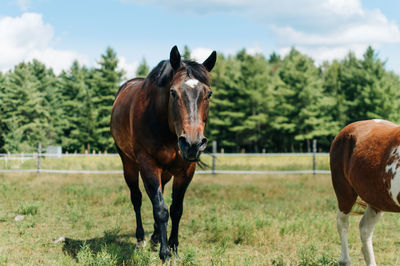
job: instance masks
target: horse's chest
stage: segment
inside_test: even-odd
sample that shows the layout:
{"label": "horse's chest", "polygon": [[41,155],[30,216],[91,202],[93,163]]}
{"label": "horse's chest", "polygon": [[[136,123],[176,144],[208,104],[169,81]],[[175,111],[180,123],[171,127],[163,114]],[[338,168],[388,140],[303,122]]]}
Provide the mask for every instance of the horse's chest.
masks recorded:
{"label": "horse's chest", "polygon": [[162,165],[168,165],[175,161],[178,155],[178,152],[173,148],[168,146],[164,146],[162,147],[156,148],[156,150],[154,152],[156,158],[158,162]]}

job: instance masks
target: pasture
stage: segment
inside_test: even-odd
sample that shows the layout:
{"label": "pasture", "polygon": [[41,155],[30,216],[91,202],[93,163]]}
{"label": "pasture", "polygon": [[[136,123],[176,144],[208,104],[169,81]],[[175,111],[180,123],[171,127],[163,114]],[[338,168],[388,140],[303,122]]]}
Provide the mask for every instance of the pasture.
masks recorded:
{"label": "pasture", "polygon": [[[340,243],[336,228],[336,202],[329,175],[196,175],[186,194],[180,229],[179,258],[173,256],[172,263],[176,265],[335,265],[340,255]],[[14,174],[0,174],[0,264],[81,265],[138,265],[161,264],[157,251],[152,251],[148,241],[153,229],[153,222],[151,204],[147,196],[143,197],[142,214],[146,236],[146,246],[137,249],[134,234],[135,216],[129,198],[129,191],[121,175]],[[374,237],[374,245],[378,265],[398,265],[400,246],[399,217],[395,214],[385,213],[381,222],[377,224]],[[298,158],[233,158],[226,157],[219,160],[220,169],[261,170],[289,169],[310,169],[311,160]],[[81,158],[43,159],[43,168],[66,169],[119,170],[119,159],[111,157],[100,159],[95,157]],[[350,220],[349,241],[351,258],[354,265],[360,265],[364,263],[360,249],[358,226],[360,216],[352,216]],[[167,184],[164,196],[168,206],[171,202],[171,184]],[[324,171],[328,166],[327,157],[321,157],[318,164]],[[17,222],[13,219],[18,215],[24,215],[24,220]],[[60,237],[66,237],[65,242],[53,243]],[[19,166],[29,168],[30,160]]]}

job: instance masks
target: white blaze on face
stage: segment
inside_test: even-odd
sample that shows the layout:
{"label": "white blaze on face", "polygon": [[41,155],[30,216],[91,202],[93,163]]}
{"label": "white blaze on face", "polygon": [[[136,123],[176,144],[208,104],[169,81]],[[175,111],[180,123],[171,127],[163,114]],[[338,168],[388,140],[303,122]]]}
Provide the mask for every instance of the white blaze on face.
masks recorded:
{"label": "white blaze on face", "polygon": [[192,88],[195,88],[199,82],[197,79],[190,79],[186,81],[185,80],[185,84]]}
{"label": "white blaze on face", "polygon": [[192,100],[190,103],[190,112],[189,116],[191,120],[193,126],[195,126],[197,122],[198,124],[199,119],[198,108],[198,99],[200,94],[200,90],[196,90],[196,96]]}
{"label": "white blaze on face", "polygon": [[199,120],[198,109],[198,99],[200,95],[200,90],[195,88],[200,82],[196,79],[190,79],[185,81],[185,84],[192,89],[194,90],[186,94],[188,94],[189,107],[188,110],[188,114],[190,122],[194,127],[198,122]]}
{"label": "white blaze on face", "polygon": [[399,146],[393,150],[391,154],[390,158],[394,158],[394,161],[390,164],[387,165],[385,169],[386,173],[389,173],[389,170],[392,174],[392,178],[390,181],[390,187],[388,191],[394,202],[399,206],[400,206],[400,204],[397,198],[400,192],[400,171],[399,167],[400,161],[399,163],[400,157],[400,146]]}
{"label": "white blaze on face", "polygon": [[373,119],[373,121],[375,121],[377,123],[383,122],[386,120],[378,119]]}

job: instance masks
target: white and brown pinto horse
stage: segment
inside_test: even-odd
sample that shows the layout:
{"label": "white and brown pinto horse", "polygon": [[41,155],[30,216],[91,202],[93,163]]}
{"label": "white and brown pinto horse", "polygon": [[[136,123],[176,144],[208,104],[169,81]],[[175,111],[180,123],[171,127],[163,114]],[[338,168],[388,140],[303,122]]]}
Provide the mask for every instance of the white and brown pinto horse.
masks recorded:
{"label": "white and brown pinto horse", "polygon": [[393,212],[400,212],[400,126],[386,120],[367,120],[353,123],[347,126],[337,135],[332,144],[330,152],[330,163],[333,185],[338,202],[337,227],[341,240],[341,254],[339,264],[350,265],[347,235],[349,214],[358,196],[367,203],[367,207],[359,225],[362,244],[362,252],[367,265],[376,265],[373,251],[372,238],[375,225],[381,217],[384,211]]}

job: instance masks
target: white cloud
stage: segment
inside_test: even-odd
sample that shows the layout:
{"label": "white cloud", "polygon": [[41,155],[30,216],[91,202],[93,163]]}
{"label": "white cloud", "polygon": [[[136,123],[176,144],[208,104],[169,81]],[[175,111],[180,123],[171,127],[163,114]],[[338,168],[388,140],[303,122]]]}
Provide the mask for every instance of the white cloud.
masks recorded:
{"label": "white cloud", "polygon": [[119,59],[118,68],[119,70],[123,69],[126,72],[125,75],[126,78],[129,79],[136,77],[136,71],[139,65],[139,63],[135,61],[128,63],[125,57],[121,56],[117,58]]}
{"label": "white cloud", "polygon": [[182,12],[201,14],[214,13],[218,12],[223,13],[232,12],[246,16],[254,17],[254,15],[261,17],[266,21],[272,22],[279,18],[291,18],[324,17],[328,14],[336,14],[342,17],[347,17],[356,14],[362,13],[362,6],[360,0],[284,0],[277,1],[273,0],[205,0],[201,1],[195,0],[120,0],[128,4],[130,2],[145,5],[153,5]]}
{"label": "white cloud", "polygon": [[19,8],[23,11],[24,11],[28,10],[31,5],[31,0],[17,0],[17,4]]}
{"label": "white cloud", "polygon": [[194,0],[121,0],[125,2],[133,2],[143,4],[150,4],[169,9],[182,14],[190,14],[202,15],[220,13],[229,13],[248,18],[262,24],[271,31],[275,38],[275,50],[289,49],[294,46],[312,56],[318,61],[342,57],[351,50],[358,54],[366,49],[368,45],[378,48],[385,44],[400,43],[400,29],[397,23],[388,19],[378,8],[373,10],[363,7],[361,0],[282,0],[278,1],[272,0],[206,0],[202,1]]}
{"label": "white cloud", "polygon": [[191,51],[191,56],[193,59],[194,60],[200,63],[202,63],[209,57],[213,50],[208,48],[198,47],[200,48],[196,48]]}
{"label": "white cloud", "polygon": [[253,46],[255,47],[250,47],[246,48],[246,52],[251,55],[261,54],[263,52],[262,48],[261,48],[258,46]]}
{"label": "white cloud", "polygon": [[363,10],[357,13],[352,20],[342,24],[338,24],[336,28],[327,28],[325,32],[312,32],[305,30],[295,30],[292,26],[282,27],[274,25],[270,27],[277,37],[279,45],[282,47],[296,46],[299,50],[308,54],[315,58],[317,62],[321,62],[325,60],[330,60],[338,58],[343,58],[351,49],[359,58],[365,51],[367,46],[371,45],[376,49],[385,44],[400,43],[400,28],[394,21],[390,21],[378,10]]}
{"label": "white cloud", "polygon": [[[303,53],[308,55],[312,57],[317,65],[321,65],[325,61],[331,61],[335,59],[341,59],[345,57],[350,51],[355,54],[355,56],[360,58],[366,51],[366,46],[362,45],[353,45],[349,46],[347,45],[345,46],[326,47],[324,46],[318,47],[296,46],[296,49]],[[281,56],[285,56],[290,53],[291,48],[289,47],[283,47],[278,52]]]}
{"label": "white cloud", "polygon": [[48,66],[53,68],[57,74],[63,69],[69,68],[75,58],[83,64],[89,63],[88,57],[73,51],[55,49],[51,46],[54,41],[54,31],[51,25],[44,22],[41,14],[33,13],[25,13],[19,17],[4,17],[0,18],[0,50],[2,54],[0,58],[0,70],[3,71],[13,68],[17,64],[23,61],[29,61],[35,58],[43,62]]}

